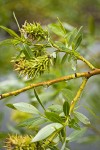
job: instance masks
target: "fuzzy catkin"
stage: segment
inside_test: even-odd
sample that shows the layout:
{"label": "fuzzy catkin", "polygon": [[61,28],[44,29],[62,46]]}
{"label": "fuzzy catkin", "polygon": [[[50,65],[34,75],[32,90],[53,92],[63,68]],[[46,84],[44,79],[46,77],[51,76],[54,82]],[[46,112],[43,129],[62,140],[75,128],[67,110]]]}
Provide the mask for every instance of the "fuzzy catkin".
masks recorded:
{"label": "fuzzy catkin", "polygon": [[33,78],[37,76],[37,75],[41,75],[42,74],[46,71],[49,70],[51,62],[52,61],[50,55],[44,55],[42,56],[28,60],[24,57],[22,57],[16,60],[13,60],[14,64],[14,67],[15,69],[20,75],[21,76],[25,77],[26,76],[29,78]]}

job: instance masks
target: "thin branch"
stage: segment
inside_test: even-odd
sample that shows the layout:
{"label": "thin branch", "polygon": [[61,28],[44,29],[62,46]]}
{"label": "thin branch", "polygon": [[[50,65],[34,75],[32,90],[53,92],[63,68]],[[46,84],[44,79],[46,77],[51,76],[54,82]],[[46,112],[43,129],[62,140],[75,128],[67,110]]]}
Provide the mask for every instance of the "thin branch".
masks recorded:
{"label": "thin branch", "polygon": [[79,60],[83,61],[85,63],[93,70],[96,68],[87,60],[77,52],[73,50],[68,49],[70,50],[67,49],[66,51],[61,49],[60,47],[55,44],[51,42],[52,47],[56,48],[59,52],[63,52],[68,54],[72,54],[76,56],[75,57]]}
{"label": "thin branch", "polygon": [[82,61],[86,63],[92,70],[96,68],[87,60],[82,56],[81,55],[77,55],[77,58]]}
{"label": "thin branch", "polygon": [[71,114],[75,106],[75,105],[78,101],[80,97],[85,86],[87,82],[88,78],[85,78],[82,83],[79,89],[80,90],[78,90],[76,95],[71,103],[69,114]]}
{"label": "thin branch", "polygon": [[100,69],[96,69],[88,72],[77,73],[70,75],[62,77],[47,81],[34,84],[32,84],[23,88],[17,90],[7,93],[1,94],[0,97],[0,101],[2,99],[10,96],[14,96],[15,94],[15,96],[21,93],[31,89],[35,87],[44,86],[49,86],[56,83],[64,81],[73,79],[83,77],[90,78],[90,77],[95,75],[100,74]]}

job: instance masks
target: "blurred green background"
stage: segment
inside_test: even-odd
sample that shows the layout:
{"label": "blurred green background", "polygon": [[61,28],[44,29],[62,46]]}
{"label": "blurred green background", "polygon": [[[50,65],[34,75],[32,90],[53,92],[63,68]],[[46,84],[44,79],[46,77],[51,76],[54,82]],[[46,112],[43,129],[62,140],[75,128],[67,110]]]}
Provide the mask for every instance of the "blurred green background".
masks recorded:
{"label": "blurred green background", "polygon": [[[12,29],[19,33],[15,20],[13,16],[13,12],[15,13],[18,20],[20,27],[26,20],[30,22],[36,21],[43,25],[47,25],[50,23],[56,22],[58,17],[62,22],[67,23],[75,27],[83,26],[84,28],[85,38],[81,53],[83,55],[89,60],[97,67],[100,67],[100,35],[100,0],[36,0],[0,0],[0,25],[2,25]],[[75,150],[83,150],[83,149],[87,150],[89,149],[94,150],[99,150],[100,142],[98,137],[100,137],[100,133],[98,133],[100,126],[100,119],[95,115],[100,116],[100,96],[99,92],[100,86],[100,81],[99,77],[93,77],[89,82],[84,92],[84,96],[82,100],[82,104],[85,107],[80,110],[88,115],[91,121],[94,126],[89,132],[87,138],[80,140],[78,144],[72,143],[71,148]],[[0,45],[0,93],[1,93],[22,87],[25,83],[17,76],[13,70],[13,66],[10,62],[11,58],[12,58],[16,51],[13,46],[9,45]],[[19,117],[13,116],[13,113],[4,105],[12,99],[7,99],[0,102],[0,126],[1,130],[0,135],[1,140],[5,138],[8,132],[15,133],[19,133],[26,132],[21,129],[16,129],[16,122],[12,122],[9,118],[13,118],[15,119]],[[63,68],[60,71],[59,68],[54,73],[55,77],[71,73],[69,64],[67,64],[67,69]],[[31,100],[32,96],[31,92],[25,95],[21,94],[18,98],[14,98],[13,102],[17,101],[17,102],[22,100],[32,102]],[[10,37],[6,32],[0,29],[0,41]],[[78,82],[78,80],[73,82],[73,81],[69,82],[70,89],[74,91],[76,87],[75,86]],[[86,69],[83,63],[78,66],[78,71],[86,70]],[[51,78],[51,76],[45,75],[39,80],[43,80]],[[59,87],[53,87],[57,90],[63,85],[59,85]],[[1,149],[2,147],[2,141],[1,143]]]}

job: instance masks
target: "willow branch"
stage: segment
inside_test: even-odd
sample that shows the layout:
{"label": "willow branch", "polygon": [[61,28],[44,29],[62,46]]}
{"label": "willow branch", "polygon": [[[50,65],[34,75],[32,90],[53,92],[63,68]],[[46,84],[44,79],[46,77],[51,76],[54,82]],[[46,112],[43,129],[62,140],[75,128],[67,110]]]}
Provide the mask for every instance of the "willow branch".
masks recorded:
{"label": "willow branch", "polygon": [[35,87],[44,86],[49,86],[56,83],[69,80],[82,77],[89,78],[92,76],[99,74],[100,74],[100,69],[96,69],[88,72],[77,73],[66,76],[65,76],[51,80],[43,82],[35,83],[37,84],[32,84],[23,88],[10,92],[6,93],[0,95],[0,100],[7,97],[12,96],[14,96],[15,94],[15,96],[21,93],[31,89]]}
{"label": "willow branch", "polygon": [[87,82],[88,78],[85,78],[82,83],[79,89],[80,90],[78,90],[76,95],[71,103],[69,114],[71,114],[75,106],[75,105],[78,101],[80,97],[85,86]]}

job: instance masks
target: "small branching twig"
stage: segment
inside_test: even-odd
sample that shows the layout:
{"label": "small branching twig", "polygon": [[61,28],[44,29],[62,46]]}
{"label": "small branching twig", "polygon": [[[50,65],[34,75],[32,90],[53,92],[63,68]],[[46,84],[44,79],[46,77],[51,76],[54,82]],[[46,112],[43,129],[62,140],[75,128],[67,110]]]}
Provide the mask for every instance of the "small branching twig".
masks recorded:
{"label": "small branching twig", "polygon": [[75,106],[75,105],[78,101],[80,97],[85,86],[87,82],[88,78],[85,78],[82,83],[78,91],[77,92],[77,93],[72,102],[71,102],[69,114],[71,114]]}
{"label": "small branching twig", "polygon": [[77,58],[82,61],[86,63],[92,70],[96,68],[88,61],[83,57],[80,55],[78,55]]}

